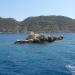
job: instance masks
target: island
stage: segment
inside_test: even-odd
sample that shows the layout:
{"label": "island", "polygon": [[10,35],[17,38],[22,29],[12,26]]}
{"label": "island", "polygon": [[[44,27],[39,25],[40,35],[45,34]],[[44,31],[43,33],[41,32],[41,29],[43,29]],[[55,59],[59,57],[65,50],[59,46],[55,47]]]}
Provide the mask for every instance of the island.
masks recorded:
{"label": "island", "polygon": [[40,43],[53,42],[57,40],[62,40],[63,39],[63,35],[58,36],[54,35],[48,35],[40,34],[32,32],[31,32],[26,39],[20,40],[16,40],[15,44],[19,44],[30,43]]}

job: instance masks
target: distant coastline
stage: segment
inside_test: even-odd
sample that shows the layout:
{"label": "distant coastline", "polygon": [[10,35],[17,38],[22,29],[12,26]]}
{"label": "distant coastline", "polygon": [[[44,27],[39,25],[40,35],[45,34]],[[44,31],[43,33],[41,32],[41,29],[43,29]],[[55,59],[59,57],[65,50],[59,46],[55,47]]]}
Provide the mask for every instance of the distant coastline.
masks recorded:
{"label": "distant coastline", "polygon": [[37,32],[75,32],[75,19],[70,18],[65,16],[57,16],[53,15],[55,16],[43,16],[29,17],[24,20],[20,22],[15,20],[16,19],[10,18],[0,18],[0,31],[1,35],[3,33],[24,33],[32,31]]}

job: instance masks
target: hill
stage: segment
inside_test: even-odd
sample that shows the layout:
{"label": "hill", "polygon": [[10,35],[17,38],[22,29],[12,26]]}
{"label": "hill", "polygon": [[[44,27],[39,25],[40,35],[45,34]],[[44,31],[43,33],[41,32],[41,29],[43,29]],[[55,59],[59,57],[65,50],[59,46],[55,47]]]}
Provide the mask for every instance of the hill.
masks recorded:
{"label": "hill", "polygon": [[6,32],[17,33],[26,32],[30,31],[39,32],[75,32],[75,20],[71,18],[63,16],[38,16],[36,17],[29,17],[24,20],[20,22],[19,22],[12,18],[0,18],[0,32],[5,32],[8,33]]}
{"label": "hill", "polygon": [[17,32],[18,28],[18,26],[20,26],[19,22],[12,18],[0,18],[0,32],[8,33],[6,32],[12,33],[13,31],[13,33]]}

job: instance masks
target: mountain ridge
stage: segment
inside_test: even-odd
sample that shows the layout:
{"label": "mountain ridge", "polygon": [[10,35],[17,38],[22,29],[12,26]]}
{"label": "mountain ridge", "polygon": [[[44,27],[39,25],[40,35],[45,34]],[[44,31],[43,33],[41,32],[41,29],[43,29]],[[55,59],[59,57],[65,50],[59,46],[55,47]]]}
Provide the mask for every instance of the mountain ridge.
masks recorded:
{"label": "mountain ridge", "polygon": [[36,32],[75,32],[75,19],[70,18],[65,16],[60,16],[52,15],[50,16],[41,16],[29,17],[25,19],[22,21],[18,21],[12,18],[4,18],[0,17],[0,32],[7,33],[21,33],[33,31]]}

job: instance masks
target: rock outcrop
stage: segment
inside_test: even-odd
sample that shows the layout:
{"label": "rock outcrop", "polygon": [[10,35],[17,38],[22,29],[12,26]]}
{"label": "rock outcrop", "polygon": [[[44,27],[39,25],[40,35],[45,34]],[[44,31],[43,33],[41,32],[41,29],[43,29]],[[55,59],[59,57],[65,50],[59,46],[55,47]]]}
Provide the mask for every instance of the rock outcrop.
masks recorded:
{"label": "rock outcrop", "polygon": [[16,44],[20,44],[29,43],[42,43],[49,42],[53,42],[57,40],[62,40],[63,39],[63,35],[58,36],[52,35],[47,35],[49,36],[45,35],[41,34],[43,35],[40,34],[36,34],[32,32],[30,33],[32,34],[28,35],[28,37],[24,40],[18,40],[14,43]]}

